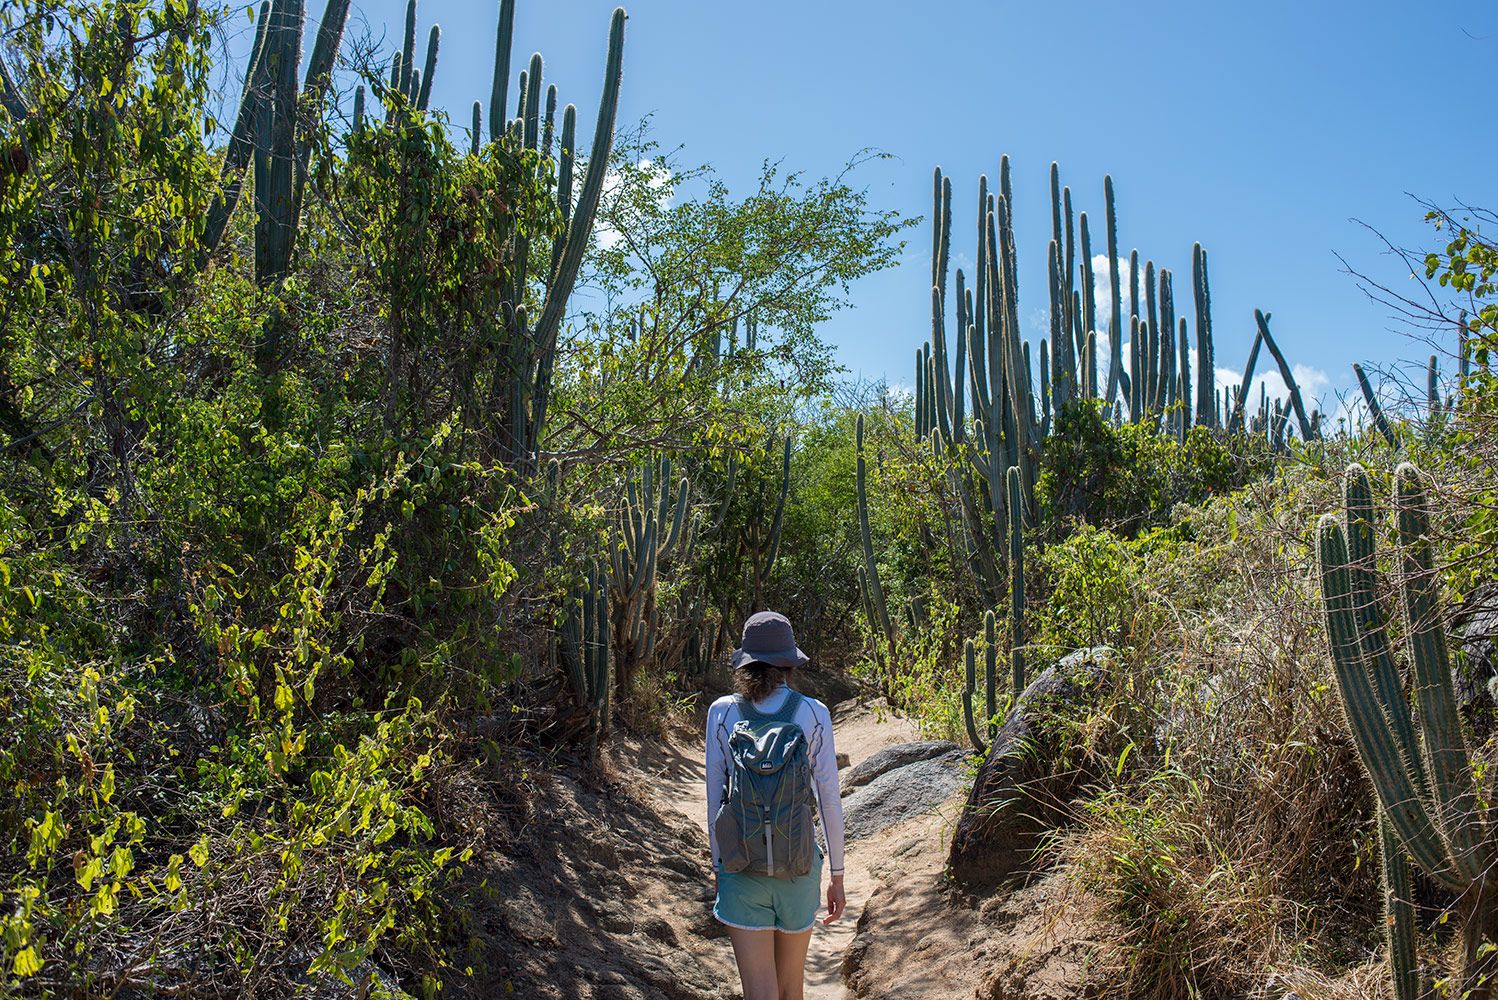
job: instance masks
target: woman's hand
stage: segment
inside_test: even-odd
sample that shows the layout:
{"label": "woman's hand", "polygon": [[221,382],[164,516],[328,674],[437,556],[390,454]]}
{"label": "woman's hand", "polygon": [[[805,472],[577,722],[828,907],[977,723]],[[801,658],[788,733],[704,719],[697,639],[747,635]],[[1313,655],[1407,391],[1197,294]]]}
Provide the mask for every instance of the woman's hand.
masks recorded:
{"label": "woman's hand", "polygon": [[833,875],[827,891],[827,905],[828,915],[822,920],[823,926],[828,925],[839,918],[845,910],[846,904],[843,875]]}

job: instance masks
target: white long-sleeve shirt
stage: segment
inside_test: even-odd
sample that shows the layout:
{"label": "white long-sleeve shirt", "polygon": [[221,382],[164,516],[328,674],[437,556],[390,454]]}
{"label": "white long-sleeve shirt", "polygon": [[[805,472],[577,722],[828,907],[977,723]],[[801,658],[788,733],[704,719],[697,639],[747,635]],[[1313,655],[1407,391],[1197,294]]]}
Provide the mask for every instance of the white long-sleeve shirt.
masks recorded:
{"label": "white long-sleeve shirt", "polygon": [[[841,875],[844,870],[844,828],[838,772],[830,711],[821,701],[803,695],[794,718],[807,737],[825,854],[829,862],[831,875]],[[716,869],[721,859],[713,822],[725,795],[730,773],[729,735],[741,715],[732,695],[726,695],[716,700],[709,708],[706,727],[706,771],[707,823],[712,861]],[[753,703],[756,710],[762,713],[772,713],[780,710],[790,689],[783,683],[764,700]]]}

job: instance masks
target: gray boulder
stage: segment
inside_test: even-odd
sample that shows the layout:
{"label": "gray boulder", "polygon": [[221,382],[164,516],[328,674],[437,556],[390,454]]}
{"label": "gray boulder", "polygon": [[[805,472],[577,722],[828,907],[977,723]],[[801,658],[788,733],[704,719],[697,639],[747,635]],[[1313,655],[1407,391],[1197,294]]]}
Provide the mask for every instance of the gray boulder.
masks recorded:
{"label": "gray boulder", "polygon": [[953,838],[948,861],[949,871],[958,885],[973,891],[988,891],[1004,883],[1018,880],[1034,871],[1037,849],[1046,835],[1066,819],[1068,808],[1087,777],[1081,773],[1059,770],[1054,764],[1062,749],[1058,727],[1047,724],[1059,718],[1080,715],[1105,692],[1110,682],[1113,650],[1102,647],[1074,651],[1036,677],[1026,688],[994,739],[987,756],[979,768]]}
{"label": "gray boulder", "polygon": [[846,838],[850,841],[868,837],[909,818],[927,814],[942,805],[963,784],[970,755],[966,750],[955,748],[939,756],[920,759],[885,771],[846,797],[843,805]]}
{"label": "gray boulder", "polygon": [[[1454,631],[1461,651],[1453,670],[1457,700],[1473,723],[1491,722],[1479,716],[1492,714],[1498,689],[1498,584],[1489,583],[1475,589],[1462,605],[1456,618]],[[1477,726],[1486,735],[1491,732],[1491,724]]]}
{"label": "gray boulder", "polygon": [[891,746],[875,753],[851,769],[842,781],[842,793],[845,797],[855,788],[865,785],[886,772],[961,749],[957,744],[946,740],[921,740]]}

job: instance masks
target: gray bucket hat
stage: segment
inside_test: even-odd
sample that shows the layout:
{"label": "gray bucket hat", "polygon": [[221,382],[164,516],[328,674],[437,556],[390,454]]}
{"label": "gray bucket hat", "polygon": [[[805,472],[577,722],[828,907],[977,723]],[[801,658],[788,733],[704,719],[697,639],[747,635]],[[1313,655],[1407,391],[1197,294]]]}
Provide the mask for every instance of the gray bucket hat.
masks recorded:
{"label": "gray bucket hat", "polygon": [[801,667],[809,663],[810,658],[798,648],[790,622],[782,614],[766,611],[753,614],[744,624],[740,648],[735,650],[732,657],[732,666],[737,669],[754,661],[787,668]]}

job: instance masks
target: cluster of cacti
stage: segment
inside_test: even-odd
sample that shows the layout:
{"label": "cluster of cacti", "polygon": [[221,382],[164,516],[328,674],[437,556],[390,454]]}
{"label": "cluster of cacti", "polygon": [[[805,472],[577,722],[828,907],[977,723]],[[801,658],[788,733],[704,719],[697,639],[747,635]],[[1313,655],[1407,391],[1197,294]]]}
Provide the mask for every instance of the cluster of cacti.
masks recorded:
{"label": "cluster of cacti", "polygon": [[[1070,189],[1061,185],[1056,164],[1051,167],[1052,236],[1048,246],[1049,337],[1038,344],[1038,395],[1029,344],[1020,332],[1009,161],[1003,157],[998,192],[989,192],[987,178],[979,178],[979,235],[976,272],[971,289],[962,270],[956,272],[954,357],[949,361],[947,274],[950,251],[952,188],[938,167],[934,185],[932,272],[932,338],[917,352],[915,415],[917,433],[940,449],[968,442],[967,418],[971,416],[973,467],[987,486],[984,505],[958,488],[966,520],[985,505],[998,524],[1003,524],[1001,470],[1017,465],[1027,492],[1056,413],[1076,399],[1098,400],[1114,418],[1149,424],[1182,439],[1192,425],[1241,429],[1241,411],[1261,342],[1277,361],[1303,440],[1320,437],[1319,415],[1308,414],[1293,372],[1268,330],[1268,315],[1256,313],[1258,329],[1241,389],[1223,394],[1215,390],[1215,365],[1207,255],[1198,243],[1193,247],[1192,282],[1196,328],[1196,370],[1193,378],[1187,317],[1176,315],[1172,273],[1132,251],[1129,258],[1128,363],[1123,358],[1124,320],[1114,190],[1111,178],[1104,177],[1106,237],[1112,303],[1106,331],[1110,350],[1107,376],[1101,374],[1098,344],[1100,328],[1093,270],[1093,243],[1087,212],[1074,214]],[[979,559],[991,577],[993,562]]]}
{"label": "cluster of cacti", "polygon": [[383,95],[386,105],[386,124],[393,123],[398,100],[420,111],[427,111],[439,51],[441,34],[440,26],[433,25],[429,33],[428,45],[423,69],[416,69],[417,0],[408,0],[402,49],[393,54],[387,87]]}
{"label": "cluster of cacti", "polygon": [[350,9],[350,0],[328,0],[300,92],[297,81],[306,16],[304,0],[266,0],[262,3],[240,105],[221,169],[220,188],[206,219],[204,246],[210,253],[220,242],[240,197],[245,170],[253,165],[256,216],[255,235],[256,281],[266,286],[282,278],[289,268],[301,209],[314,125],[300,115],[316,115],[326,94]]}
{"label": "cluster of cacti", "polygon": [[[1006,474],[1009,513],[1008,542],[1010,636],[1010,663],[1013,698],[1018,698],[1026,685],[1024,612],[1025,604],[1025,572],[1024,568],[1021,476],[1018,467],[1011,467]],[[980,736],[973,719],[972,700],[977,693],[975,671],[976,649],[971,638],[965,645],[965,686],[963,694],[964,719],[969,736],[978,752],[985,753],[994,736],[996,711],[996,667],[997,651],[994,613],[990,608],[984,616],[985,672],[985,702],[989,724],[987,740]]]}
{"label": "cluster of cacti", "polygon": [[1334,514],[1323,515],[1317,529],[1323,596],[1336,679],[1354,741],[1377,796],[1389,935],[1389,957],[1397,1000],[1414,1000],[1423,994],[1415,960],[1415,932],[1407,856],[1436,881],[1461,895],[1463,945],[1453,981],[1452,996],[1489,997],[1496,968],[1491,947],[1498,911],[1489,873],[1497,844],[1483,814],[1454,693],[1450,659],[1438,596],[1440,584],[1432,553],[1429,503],[1421,472],[1406,462],[1394,472],[1394,494],[1412,675],[1408,696],[1389,641],[1386,615],[1377,581],[1374,514],[1369,479],[1361,465],[1349,466],[1345,480],[1345,527]]}
{"label": "cluster of cacti", "polygon": [[[547,89],[542,111],[542,60],[537,53],[522,74],[515,118],[506,115],[515,0],[501,0],[490,110],[490,141],[505,137],[548,160],[557,145],[555,198],[564,226],[554,242],[543,273],[536,273],[526,240],[514,240],[506,267],[513,284],[492,320],[500,329],[490,340],[498,346],[489,399],[499,415],[497,433],[505,459],[525,467],[534,459],[546,417],[558,331],[592,231],[612,146],[622,69],[624,10],[616,9],[612,17],[602,97],[588,162],[599,167],[585,172],[580,189],[574,192],[576,109],[570,104],[563,108],[559,140],[556,134],[556,87]],[[300,96],[296,82],[305,17],[304,0],[266,0],[262,5],[243,95],[222,168],[221,187],[207,218],[204,247],[211,252],[219,243],[240,196],[244,172],[253,162],[256,206],[255,251],[257,281],[269,285],[285,275],[291,263],[317,112],[328,85],[349,12],[350,0],[328,0]],[[419,112],[427,109],[439,51],[440,27],[432,26],[422,68],[416,66],[417,3],[408,0],[402,49],[392,57],[388,83],[377,83],[376,94],[384,102],[387,125],[402,104]],[[355,128],[366,128],[364,86],[357,88],[354,101]],[[478,151],[482,108],[474,103],[472,149]]]}
{"label": "cluster of cacti", "polygon": [[611,711],[610,624],[609,587],[600,584],[598,565],[590,564],[585,581],[572,590],[565,603],[561,634],[561,657],[573,690],[582,706],[589,714],[591,735],[594,741],[608,735]]}
{"label": "cluster of cacti", "polygon": [[627,696],[639,667],[653,657],[661,620],[656,585],[660,564],[668,558],[688,559],[696,532],[696,520],[690,517],[690,482],[684,476],[673,489],[671,460],[665,457],[658,463],[646,463],[638,480],[632,477],[626,483],[626,501],[618,517],[616,537],[610,547],[610,570],[608,584],[612,599],[612,627],[616,680],[621,698]]}

